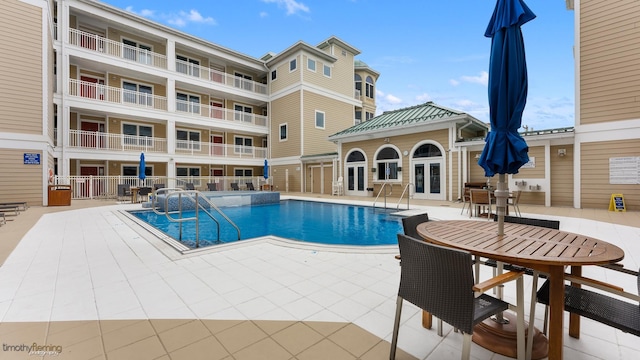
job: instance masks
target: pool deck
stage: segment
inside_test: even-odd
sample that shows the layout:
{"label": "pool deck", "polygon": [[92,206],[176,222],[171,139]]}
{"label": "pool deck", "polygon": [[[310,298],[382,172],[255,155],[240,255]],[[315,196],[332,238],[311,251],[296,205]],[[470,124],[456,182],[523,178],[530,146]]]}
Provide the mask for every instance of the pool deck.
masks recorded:
{"label": "pool deck", "polygon": [[[0,228],[0,338],[3,344],[11,346],[50,345],[50,349],[61,347],[60,359],[374,359],[388,358],[400,268],[394,257],[396,249],[335,251],[329,247],[297,246],[293,243],[265,240],[230,246],[220,250],[179,255],[168,252],[150,238],[150,234],[129,225],[117,211],[141,208],[141,204],[120,204],[104,200],[77,200],[67,207],[32,207],[16,216],[7,216],[8,222]],[[640,262],[640,212],[609,212],[605,210],[542,207],[521,205],[523,216],[560,219],[562,230],[590,235],[618,245],[625,251],[624,266],[638,269]],[[398,359],[440,360],[460,357],[462,336],[445,325],[443,338],[420,326],[420,310],[405,302],[400,330]],[[639,338],[583,318],[581,339],[572,339],[565,330],[564,359],[640,359]],[[413,211],[427,211],[433,219],[467,219],[460,212],[461,203],[411,200]],[[325,196],[282,193],[282,199],[289,198],[371,204],[371,198]],[[11,350],[0,349],[0,359],[39,359],[15,347]],[[507,359],[473,344],[471,354],[474,359]],[[607,280],[603,269],[596,267],[584,267],[585,276]],[[538,305],[535,325],[542,327],[543,306]],[[513,300],[514,289],[506,288],[506,300]],[[634,291],[635,284],[632,278],[625,290]],[[483,268],[483,277],[489,276],[492,270]]]}

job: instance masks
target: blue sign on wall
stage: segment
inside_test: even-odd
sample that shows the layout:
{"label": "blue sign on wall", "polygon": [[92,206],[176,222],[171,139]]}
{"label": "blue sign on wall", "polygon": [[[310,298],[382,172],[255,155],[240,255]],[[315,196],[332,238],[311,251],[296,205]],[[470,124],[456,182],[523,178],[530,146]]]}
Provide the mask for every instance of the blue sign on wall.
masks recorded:
{"label": "blue sign on wall", "polygon": [[40,165],[40,154],[36,153],[24,153],[24,164],[33,165]]}

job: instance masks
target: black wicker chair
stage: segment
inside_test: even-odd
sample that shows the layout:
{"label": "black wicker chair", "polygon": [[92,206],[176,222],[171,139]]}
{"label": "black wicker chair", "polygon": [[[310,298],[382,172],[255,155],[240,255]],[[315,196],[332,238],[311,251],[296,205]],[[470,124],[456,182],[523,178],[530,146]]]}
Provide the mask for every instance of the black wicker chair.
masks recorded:
{"label": "black wicker chair", "polygon": [[145,197],[146,201],[148,201],[148,197],[151,192],[152,192],[152,188],[150,187],[141,187],[138,192],[138,193],[141,197]]}
{"label": "black wicker chair", "polygon": [[209,191],[217,191],[217,184],[215,183],[207,183],[207,187]]}
{"label": "black wicker chair", "polygon": [[245,184],[247,188],[247,190],[254,191],[255,191],[255,188],[252,182],[249,182],[245,183]]}
{"label": "black wicker chair", "polygon": [[129,184],[118,184],[117,187],[117,192],[118,200],[119,200],[123,197],[131,197],[132,195],[131,189]]}
{"label": "black wicker chair", "polygon": [[166,187],[165,184],[163,184],[157,183],[159,184],[154,184],[153,186],[153,190],[154,192],[158,190],[159,189],[165,188]]}
{"label": "black wicker chair", "polygon": [[[640,337],[640,272],[627,269],[617,265],[605,265],[606,268],[619,272],[635,276],[637,280],[637,294],[626,292],[620,287],[584,277],[578,277],[566,274],[565,278],[571,282],[601,290],[601,293],[571,285],[565,285],[565,311],[580,315],[613,327]],[[548,306],[549,302],[549,281],[546,281],[537,293],[537,301]],[[548,319],[545,312],[544,328],[542,332],[546,332]],[[629,298],[632,302],[623,300],[619,297]],[[610,296],[609,294],[616,295],[616,297]]]}
{"label": "black wicker chair", "polygon": [[230,183],[230,185],[233,191],[239,191],[238,183]]}
{"label": "black wicker chair", "polygon": [[194,183],[185,183],[185,190],[195,190],[195,186]]}
{"label": "black wicker chair", "polygon": [[403,230],[405,235],[418,239],[420,239],[420,235],[417,232],[416,228],[418,224],[429,221],[428,213],[423,213],[407,217],[402,217]]}
{"label": "black wicker chair", "polygon": [[469,359],[473,327],[484,319],[508,309],[510,304],[482,292],[511,280],[517,280],[518,296],[517,317],[518,359],[525,359],[525,346],[523,284],[522,272],[509,272],[498,280],[494,278],[474,286],[473,261],[470,253],[440,246],[406,236],[398,233],[398,241],[402,259],[401,274],[390,354],[390,359],[395,359],[400,320],[403,300],[407,300],[422,309],[429,312],[463,332],[464,337],[462,359]]}

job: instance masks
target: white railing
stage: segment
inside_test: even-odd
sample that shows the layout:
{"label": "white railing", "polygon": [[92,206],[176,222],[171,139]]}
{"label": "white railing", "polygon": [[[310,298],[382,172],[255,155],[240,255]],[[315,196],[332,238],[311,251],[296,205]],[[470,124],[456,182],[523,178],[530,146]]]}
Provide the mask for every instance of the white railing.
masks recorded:
{"label": "white railing", "polygon": [[202,142],[185,140],[184,140],[176,140],[176,154],[187,154],[195,156],[220,157],[229,158],[257,158],[262,159],[266,158],[267,153],[267,149],[258,147]]}
{"label": "white railing", "polygon": [[[247,190],[247,182],[254,185],[255,190],[259,190],[263,184],[268,183],[262,176],[255,176],[251,177],[243,176],[219,176],[185,177],[169,178],[165,176],[148,176],[145,180],[141,180],[136,176],[115,176],[67,176],[69,177],[57,176],[54,177],[54,184],[59,185],[63,184],[68,185],[70,184],[72,189],[72,199],[118,199],[118,184],[127,184],[133,187],[149,187],[153,188],[154,184],[162,184],[168,187],[180,187],[184,188],[186,183],[193,183],[196,189],[202,191],[208,191],[208,183],[216,184],[217,191],[232,191],[231,184],[234,183],[238,184],[240,190]],[[118,200],[131,201],[130,197],[123,196]]]}
{"label": "white railing", "polygon": [[159,110],[167,110],[167,98],[158,96],[151,94],[123,89],[90,82],[73,79],[69,79],[69,95],[76,96],[88,99],[112,103],[116,103],[129,106],[148,108]]}
{"label": "white railing", "polygon": [[167,141],[163,138],[117,134],[113,134],[104,132],[100,132],[76,130],[70,130],[69,135],[69,146],[90,149],[125,151],[167,153]]}
{"label": "white railing", "polygon": [[160,54],[114,41],[98,35],[81,31],[76,29],[69,29],[69,44],[80,47],[84,49],[138,63],[158,68],[167,69],[167,59],[166,55]]}
{"label": "white railing", "polygon": [[213,106],[181,100],[176,100],[176,111],[181,113],[210,118],[218,120],[234,121],[237,122],[265,127],[267,126],[267,116],[244,112]]}
{"label": "white railing", "polygon": [[181,60],[176,60],[176,72],[212,82],[226,85],[256,93],[266,95],[267,93],[267,85],[262,83],[256,82],[252,80],[246,79],[219,71],[214,69],[208,68],[185,61]]}

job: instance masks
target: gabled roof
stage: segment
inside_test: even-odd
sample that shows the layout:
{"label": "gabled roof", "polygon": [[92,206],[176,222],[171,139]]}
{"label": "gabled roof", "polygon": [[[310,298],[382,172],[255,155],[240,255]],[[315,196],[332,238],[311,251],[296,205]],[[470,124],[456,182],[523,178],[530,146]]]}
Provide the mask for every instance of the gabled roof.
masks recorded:
{"label": "gabled roof", "polygon": [[432,102],[428,102],[423,104],[386,112],[369,120],[329,136],[329,140],[336,140],[353,136],[377,133],[404,128],[414,128],[420,125],[426,125],[458,120],[469,121],[475,122],[477,126],[487,128],[487,125],[467,114],[463,112],[440,106]]}

